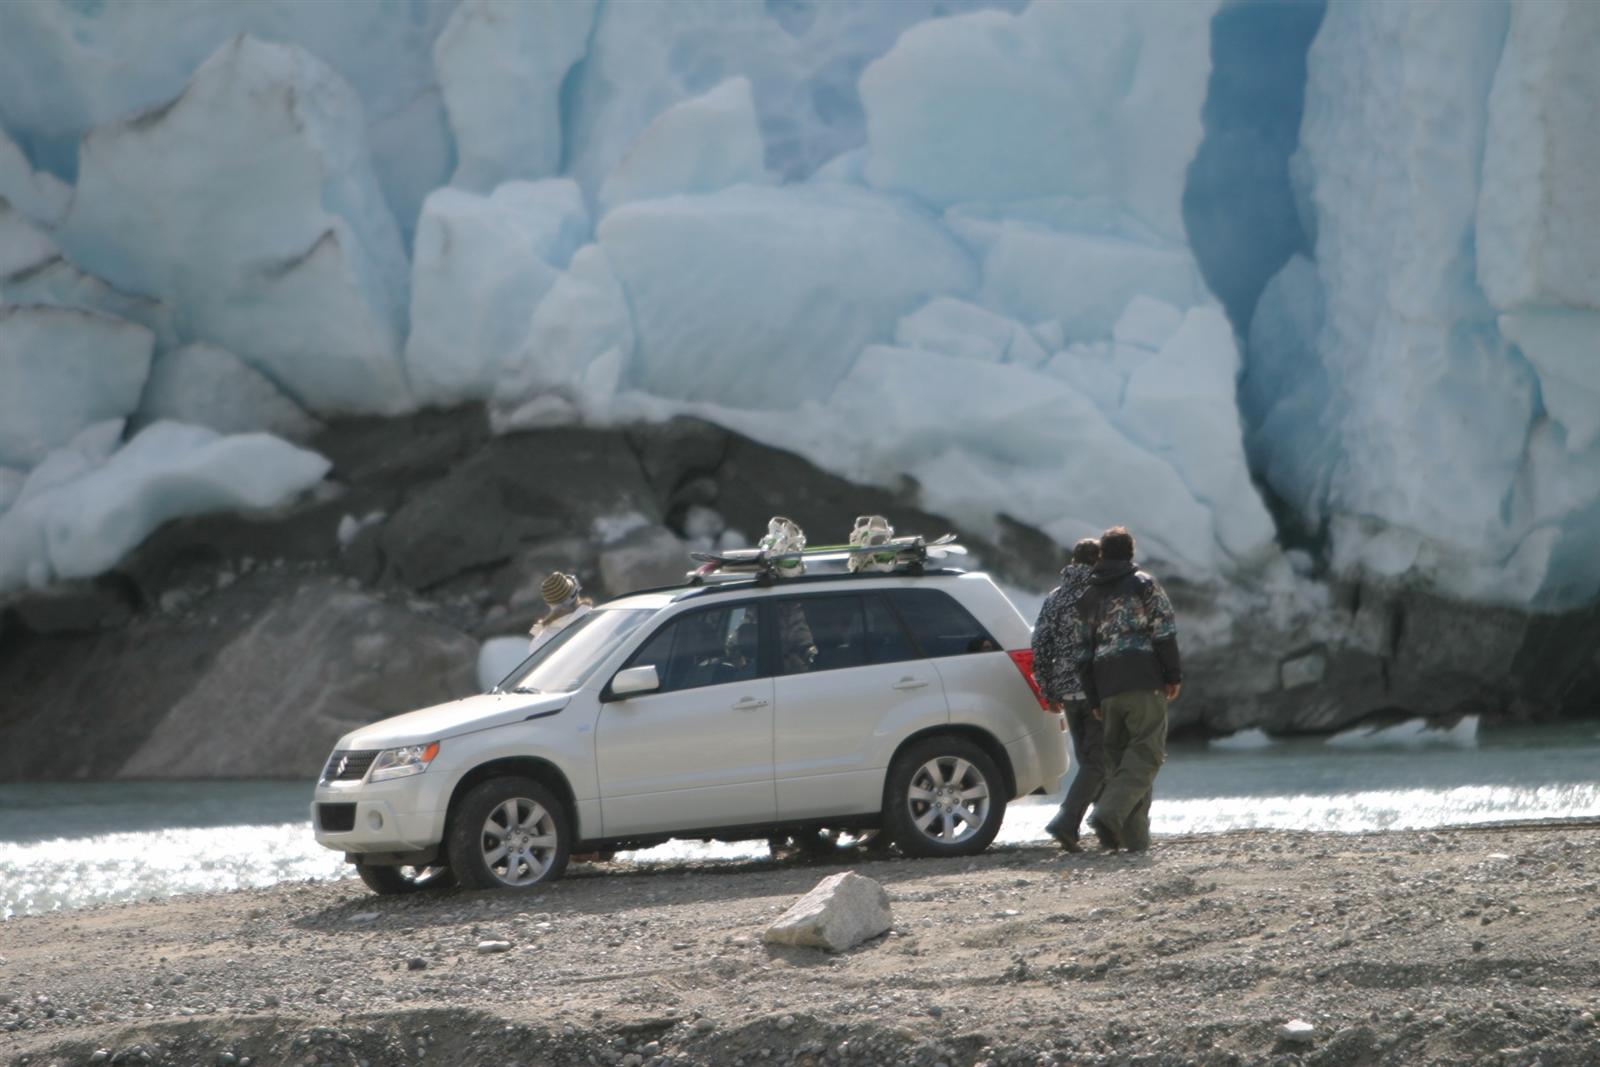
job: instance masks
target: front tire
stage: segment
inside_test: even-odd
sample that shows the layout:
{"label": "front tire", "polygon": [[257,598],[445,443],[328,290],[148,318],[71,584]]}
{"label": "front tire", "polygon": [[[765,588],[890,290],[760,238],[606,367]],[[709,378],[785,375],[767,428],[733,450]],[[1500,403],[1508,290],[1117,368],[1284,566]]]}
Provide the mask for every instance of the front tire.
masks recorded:
{"label": "front tire", "polygon": [[417,867],[384,866],[356,863],[357,876],[375,893],[381,896],[403,895],[423,891],[448,888],[455,885],[455,879],[450,868],[442,866]]}
{"label": "front tire", "polygon": [[572,838],[569,813],[553,792],[535,780],[519,777],[500,777],[481,782],[462,798],[451,820],[446,846],[451,867],[464,887],[486,889],[523,889],[560,878],[568,863]]}
{"label": "front tire", "polygon": [[913,743],[894,760],[886,781],[884,824],[902,850],[910,855],[924,857],[970,856],[984,851],[998,833],[1007,803],[1004,780],[992,758],[975,743],[957,736],[935,736]]}

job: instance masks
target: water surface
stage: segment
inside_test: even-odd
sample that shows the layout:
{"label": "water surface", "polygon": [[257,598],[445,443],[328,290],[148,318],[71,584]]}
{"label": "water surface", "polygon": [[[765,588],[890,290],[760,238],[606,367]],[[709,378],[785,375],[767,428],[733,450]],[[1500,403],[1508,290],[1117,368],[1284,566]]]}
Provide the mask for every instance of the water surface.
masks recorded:
{"label": "water surface", "polygon": [[[1214,744],[1175,746],[1158,782],[1152,817],[1155,834],[1212,832],[1251,827],[1352,832],[1532,819],[1600,817],[1600,724],[1481,732],[1470,721],[1454,731],[1439,733],[1406,723],[1377,735],[1357,730],[1336,737],[1275,742],[1255,732]],[[61,783],[0,785],[0,917],[172,894],[265,886],[282,881],[349,877],[341,856],[315,844],[309,825],[310,782],[218,782]],[[622,862],[653,863],[764,855],[765,844],[674,842],[656,849],[621,856]],[[1039,839],[1057,798],[1031,798],[1012,804],[998,840],[1004,843]]]}

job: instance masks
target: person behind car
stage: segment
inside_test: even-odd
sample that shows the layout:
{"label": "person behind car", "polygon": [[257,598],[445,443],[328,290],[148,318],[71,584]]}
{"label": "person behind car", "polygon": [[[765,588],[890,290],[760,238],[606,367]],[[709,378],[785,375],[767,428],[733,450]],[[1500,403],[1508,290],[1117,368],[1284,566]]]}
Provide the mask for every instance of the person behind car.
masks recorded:
{"label": "person behind car", "polygon": [[1142,851],[1150,847],[1149,814],[1153,784],[1166,755],[1167,704],[1178,697],[1182,681],[1175,617],[1171,604],[1157,579],[1134,566],[1135,540],[1126,528],[1119,526],[1107,529],[1100,539],[1101,558],[1093,571],[1090,587],[1076,605],[1085,632],[1077,669],[1093,714],[1103,721],[1106,781],[1089,823],[1105,847]]}
{"label": "person behind car", "polygon": [[1093,716],[1078,674],[1078,662],[1084,634],[1075,608],[1089,587],[1094,567],[1100,558],[1100,544],[1095,538],[1078,540],[1061,575],[1061,584],[1048,595],[1041,609],[1032,638],[1034,677],[1051,711],[1065,714],[1077,770],[1060,807],[1045,829],[1068,852],[1083,851],[1079,842],[1081,822],[1091,803],[1099,797],[1104,781],[1103,724]]}
{"label": "person behind car", "polygon": [[593,600],[583,596],[581,586],[574,575],[553,571],[541,584],[541,596],[547,605],[547,613],[534,624],[530,631],[530,655],[567,626],[593,609]]}

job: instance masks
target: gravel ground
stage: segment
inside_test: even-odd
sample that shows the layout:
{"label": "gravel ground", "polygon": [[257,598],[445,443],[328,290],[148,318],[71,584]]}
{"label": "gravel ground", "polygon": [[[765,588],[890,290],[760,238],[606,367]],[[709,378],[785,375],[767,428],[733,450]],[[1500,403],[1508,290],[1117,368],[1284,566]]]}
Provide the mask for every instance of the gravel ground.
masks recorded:
{"label": "gravel ground", "polygon": [[[0,1060],[17,1064],[482,1064],[761,1065],[1318,1064],[1600,1064],[1600,826],[1352,835],[1252,832],[1158,840],[1151,855],[1067,854],[1041,846],[996,849],[972,861],[915,861],[842,855],[838,864],[746,862],[631,868],[575,865],[565,881],[524,894],[453,891],[380,900],[354,880],[185,897],[10,920],[0,925]],[[894,930],[841,956],[763,945],[765,924],[841,863],[884,884],[893,900]],[[1309,1036],[1285,1036],[1292,1019],[1311,1024]]]}

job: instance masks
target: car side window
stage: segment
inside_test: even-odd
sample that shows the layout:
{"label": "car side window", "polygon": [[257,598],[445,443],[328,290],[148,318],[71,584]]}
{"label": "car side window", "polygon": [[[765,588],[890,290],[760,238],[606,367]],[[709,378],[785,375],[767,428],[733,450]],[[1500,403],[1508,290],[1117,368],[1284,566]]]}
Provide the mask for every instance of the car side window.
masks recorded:
{"label": "car side window", "polygon": [[867,663],[865,625],[861,596],[850,595],[799,598],[791,600],[779,600],[775,605],[775,616],[779,639],[779,666],[782,674],[806,673],[858,666]]}
{"label": "car side window", "polygon": [[755,603],[722,606],[690,612],[673,619],[651,636],[629,660],[627,667],[654,665],[662,682],[658,692],[664,693],[753,679],[758,676],[760,643],[759,614]]}
{"label": "car side window", "polygon": [[908,637],[904,628],[885,599],[880,595],[869,595],[864,598],[868,662],[875,664],[897,662],[919,658],[919,653]]}
{"label": "car side window", "polygon": [[897,613],[909,629],[922,652],[930,658],[999,650],[999,646],[977,620],[949,594],[934,589],[901,589],[889,591],[889,595]]}

